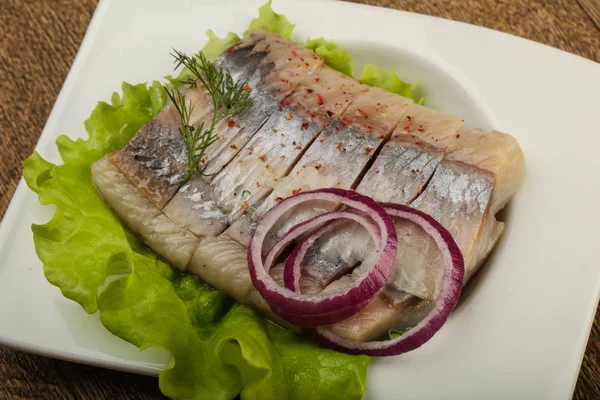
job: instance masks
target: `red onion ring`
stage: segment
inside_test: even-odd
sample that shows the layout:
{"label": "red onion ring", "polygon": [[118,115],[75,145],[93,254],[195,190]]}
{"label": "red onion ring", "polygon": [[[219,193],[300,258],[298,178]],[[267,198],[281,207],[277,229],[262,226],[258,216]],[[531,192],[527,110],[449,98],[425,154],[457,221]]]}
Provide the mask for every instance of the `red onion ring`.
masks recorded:
{"label": "red onion ring", "polygon": [[406,206],[397,204],[382,204],[387,212],[392,216],[410,220],[418,225],[433,238],[440,250],[444,274],[441,293],[434,307],[426,317],[416,326],[398,338],[384,341],[360,342],[341,338],[324,327],[316,327],[316,339],[325,346],[344,352],[352,354],[364,354],[372,356],[388,356],[397,355],[411,351],[426,343],[445,323],[459,300],[464,277],[464,263],[461,251],[449,232],[445,228],[429,215]]}
{"label": "red onion ring", "polygon": [[[377,293],[383,286],[389,277],[397,248],[397,235],[391,218],[381,206],[371,198],[353,191],[331,188],[301,193],[283,200],[264,215],[254,233],[248,249],[248,259],[249,269],[253,284],[275,313],[289,322],[304,327],[313,327],[338,322],[356,313],[358,306],[364,307]],[[264,265],[262,257],[262,247],[267,234],[283,214],[298,204],[313,200],[323,200],[342,204],[368,215],[378,227],[380,236],[377,245],[378,257],[365,275],[356,280],[352,286],[325,294],[304,295],[280,286],[269,276],[270,265]]]}

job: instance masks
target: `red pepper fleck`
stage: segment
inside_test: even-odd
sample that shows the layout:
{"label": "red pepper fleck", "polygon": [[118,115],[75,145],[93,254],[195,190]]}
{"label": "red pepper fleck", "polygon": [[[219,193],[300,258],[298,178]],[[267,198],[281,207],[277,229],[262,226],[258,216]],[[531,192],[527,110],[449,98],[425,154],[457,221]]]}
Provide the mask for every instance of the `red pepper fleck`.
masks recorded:
{"label": "red pepper fleck", "polygon": [[260,157],[259,155],[259,160],[262,160],[260,161],[265,162],[267,158],[265,155],[261,155]]}
{"label": "red pepper fleck", "polygon": [[252,155],[253,153],[253,151],[249,151],[248,154],[248,155]]}
{"label": "red pepper fleck", "polygon": [[229,147],[235,150],[236,148],[237,150],[237,146],[234,144],[233,144]]}
{"label": "red pepper fleck", "polygon": [[206,159],[203,158],[201,161],[202,164],[205,164],[206,163]]}
{"label": "red pepper fleck", "polygon": [[288,83],[289,81],[285,79],[280,79],[280,81],[284,83]]}
{"label": "red pepper fleck", "polygon": [[256,182],[256,185],[259,189],[261,186],[262,185],[258,182]]}
{"label": "red pepper fleck", "polygon": [[304,62],[305,61],[304,58],[300,57],[300,60]]}
{"label": "red pepper fleck", "polygon": [[325,141],[323,139],[319,139],[319,142],[322,143]]}
{"label": "red pepper fleck", "polygon": [[229,128],[233,128],[236,124],[237,123],[233,120],[229,120],[228,122],[228,126]]}
{"label": "red pepper fleck", "polygon": [[292,54],[295,56],[297,56],[298,55],[296,51],[294,50],[292,50]]}
{"label": "red pepper fleck", "polygon": [[341,121],[348,125],[352,124],[353,122],[353,120],[345,116],[340,117]]}
{"label": "red pepper fleck", "polygon": [[359,117],[360,116],[365,119],[368,119],[368,114],[362,110],[361,109],[357,109],[356,113]]}
{"label": "red pepper fleck", "polygon": [[419,132],[424,132],[424,129],[421,124],[417,129]]}
{"label": "red pepper fleck", "polygon": [[288,106],[290,105],[290,102],[286,100],[283,100],[281,103],[282,105],[287,107]]}
{"label": "red pepper fleck", "polygon": [[337,147],[336,147],[339,151],[344,152],[347,150],[343,147],[343,143],[341,142],[339,143],[338,143]]}
{"label": "red pepper fleck", "polygon": [[313,56],[313,59],[318,60],[318,57],[317,56]]}
{"label": "red pepper fleck", "polygon": [[457,139],[460,138],[461,135],[457,133],[456,135],[455,135]]}
{"label": "red pepper fleck", "polygon": [[308,67],[309,67],[309,63],[305,62],[305,66]]}
{"label": "red pepper fleck", "polygon": [[310,95],[311,92],[312,94],[314,90],[309,88],[308,90],[307,88],[307,91]]}
{"label": "red pepper fleck", "polygon": [[292,195],[294,195],[294,196],[299,194],[300,193],[302,189],[301,188],[297,188],[299,189],[292,190]]}
{"label": "red pepper fleck", "polygon": [[412,121],[412,117],[411,116],[407,116],[406,119],[409,123],[410,122]]}
{"label": "red pepper fleck", "polygon": [[319,79],[318,77],[313,80],[317,83],[320,81],[320,77]]}
{"label": "red pepper fleck", "polygon": [[304,122],[301,126],[301,130],[304,130],[308,129],[309,125],[307,122],[305,124]]}
{"label": "red pepper fleck", "polygon": [[251,93],[252,92],[252,88],[249,85],[245,84],[244,86],[244,90],[248,93]]}
{"label": "red pepper fleck", "polygon": [[335,129],[337,131],[341,130],[340,129],[340,128],[336,126]]}
{"label": "red pepper fleck", "polygon": [[376,170],[375,173],[378,174],[381,172],[378,170]]}
{"label": "red pepper fleck", "polygon": [[245,215],[249,214],[248,213],[248,211],[247,210],[243,210],[242,214]]}
{"label": "red pepper fleck", "polygon": [[299,73],[296,73],[295,76],[299,76]]}
{"label": "red pepper fleck", "polygon": [[410,125],[405,125],[403,129],[406,131],[408,131],[410,129]]}
{"label": "red pepper fleck", "polygon": [[373,151],[373,147],[366,147],[365,150],[366,153],[369,153]]}
{"label": "red pepper fleck", "polygon": [[319,105],[323,105],[324,103],[324,99],[321,94],[317,94],[317,97],[319,101]]}
{"label": "red pepper fleck", "polygon": [[283,107],[281,106],[279,106],[279,110],[280,112],[283,111]]}

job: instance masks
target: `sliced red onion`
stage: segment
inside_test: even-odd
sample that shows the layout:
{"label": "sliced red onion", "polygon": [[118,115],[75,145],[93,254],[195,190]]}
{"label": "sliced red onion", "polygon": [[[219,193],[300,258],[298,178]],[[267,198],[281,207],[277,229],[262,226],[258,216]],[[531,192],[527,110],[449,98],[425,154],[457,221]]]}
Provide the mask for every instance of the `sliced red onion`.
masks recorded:
{"label": "sliced red onion", "polygon": [[[353,191],[331,188],[307,192],[285,199],[266,213],[254,232],[248,251],[248,263],[253,284],[275,313],[289,322],[304,327],[313,327],[338,322],[356,313],[359,305],[364,307],[384,285],[390,275],[397,247],[397,235],[391,218],[381,206],[371,198]],[[372,266],[349,287],[324,294],[303,295],[280,286],[269,275],[270,265],[263,264],[262,249],[263,243],[270,229],[274,226],[281,216],[294,207],[302,203],[314,200],[324,200],[345,205],[350,208],[368,215],[378,227],[379,235],[376,241],[378,256]],[[320,224],[315,224],[311,229],[317,228]]]}
{"label": "sliced red onion", "polygon": [[418,225],[428,234],[432,237],[440,250],[444,276],[443,274],[442,290],[434,307],[426,317],[416,326],[398,338],[384,341],[360,342],[341,338],[324,327],[316,327],[316,339],[326,346],[344,352],[352,354],[364,354],[372,356],[385,356],[398,355],[416,349],[428,341],[445,323],[458,301],[461,293],[464,275],[464,263],[461,251],[449,232],[431,216],[419,211],[403,205],[393,204],[383,204],[386,211],[393,216],[409,220]]}

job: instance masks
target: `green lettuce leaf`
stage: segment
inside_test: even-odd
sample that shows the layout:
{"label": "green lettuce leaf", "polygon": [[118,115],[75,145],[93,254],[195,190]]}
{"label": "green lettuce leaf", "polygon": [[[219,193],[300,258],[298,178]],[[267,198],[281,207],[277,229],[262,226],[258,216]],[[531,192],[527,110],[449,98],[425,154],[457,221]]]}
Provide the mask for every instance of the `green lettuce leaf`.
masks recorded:
{"label": "green lettuce leaf", "polygon": [[65,135],[57,137],[57,146],[62,159],[66,163],[75,163],[88,165],[127,143],[143,124],[159,112],[166,103],[166,94],[159,81],[154,81],[148,88],[146,84],[131,85],[123,82],[122,89],[122,97],[115,93],[111,99],[111,104],[100,101],[84,124],[89,136],[88,140],[78,139],[74,141]]}
{"label": "green lettuce leaf", "polygon": [[[230,399],[240,394],[242,399],[360,399],[364,391],[369,357],[348,355],[321,348],[311,340],[276,326],[250,309],[240,305],[201,282],[197,277],[175,271],[144,246],[142,242],[124,228],[93,187],[90,170],[91,163],[126,143],[144,123],[156,115],[165,104],[164,90],[156,82],[149,86],[123,84],[123,95],[113,94],[111,104],[100,102],[85,123],[90,139],[73,141],[63,136],[57,139],[65,165],[53,165],[35,153],[25,161],[23,174],[29,187],[36,192],[42,204],[54,204],[57,212],[49,223],[32,226],[36,252],[44,265],[44,272],[49,282],[58,287],[66,297],[76,301],[89,313],[99,310],[102,323],[111,333],[141,348],[160,347],[171,353],[171,360],[159,377],[159,385],[164,394],[175,399]],[[115,279],[99,293],[108,277]]]}
{"label": "green lettuce leaf", "polygon": [[124,145],[139,129],[141,125],[157,114],[166,104],[165,92],[156,80],[149,88],[146,84],[133,85],[122,83],[123,95],[113,94],[111,104],[99,102],[89,118],[84,123],[89,136],[87,140],[78,139],[74,141],[63,135],[56,140],[64,165],[57,166],[45,161],[36,151],[24,163],[23,175],[30,188],[36,192],[42,205],[54,204],[57,210],[51,221],[45,224],[32,226],[36,253],[44,265],[44,273],[50,283],[60,288],[64,296],[77,302],[89,313],[97,311],[97,294],[106,277],[130,269],[130,263],[125,256],[131,251],[130,242],[132,236],[125,231],[120,222],[100,198],[92,184],[90,164]]}
{"label": "green lettuce leaf", "polygon": [[270,0],[259,8],[259,16],[251,21],[250,24],[245,33],[247,33],[253,29],[257,28],[261,28],[267,31],[279,34],[289,40],[290,40],[295,24],[291,24],[285,16],[274,12],[271,6],[271,0]]}
{"label": "green lettuce leaf", "polygon": [[233,32],[229,32],[226,37],[222,39],[218,38],[214,32],[209,29],[206,33],[209,38],[207,44],[203,47],[202,51],[208,60],[212,62],[216,60],[218,56],[241,40],[239,36]]}
{"label": "green lettuce leaf", "polygon": [[376,86],[388,91],[411,99],[419,104],[424,104],[424,97],[417,97],[413,92],[415,84],[406,83],[399,79],[395,70],[384,71],[379,69],[373,64],[366,64],[359,79],[362,82],[370,86]]}
{"label": "green lettuce leaf", "polygon": [[326,64],[332,68],[348,76],[353,76],[354,68],[354,61],[351,55],[345,50],[339,48],[337,44],[333,41],[326,42],[325,38],[321,37],[320,38],[309,40],[305,43],[305,47],[314,51],[320,56],[324,58]]}

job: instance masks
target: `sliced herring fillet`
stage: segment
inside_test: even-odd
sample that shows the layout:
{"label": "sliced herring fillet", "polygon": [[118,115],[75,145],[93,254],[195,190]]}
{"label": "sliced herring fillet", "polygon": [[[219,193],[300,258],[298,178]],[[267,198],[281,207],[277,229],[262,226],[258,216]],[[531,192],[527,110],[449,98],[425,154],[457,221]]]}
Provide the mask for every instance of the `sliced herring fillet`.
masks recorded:
{"label": "sliced herring fillet", "polygon": [[[409,205],[422,191],[440,162],[447,147],[456,140],[456,136],[465,122],[460,118],[433,110],[410,102],[401,119],[395,128],[390,139],[381,150],[373,164],[362,179],[356,190],[382,202],[391,202]],[[303,273],[319,281],[324,287],[353,268],[367,257],[372,248],[372,242],[364,228],[354,222],[348,222],[335,231],[321,237],[303,264]]]}
{"label": "sliced herring fillet", "polygon": [[180,224],[194,228],[189,228],[198,236],[213,236],[221,232],[227,225],[227,217],[214,200],[213,189],[210,184],[213,179],[242,148],[273,112],[278,110],[281,100],[290,94],[300,81],[313,70],[324,65],[322,58],[292,42],[287,41],[277,35],[256,28],[238,45],[222,54],[217,61],[218,66],[230,70],[236,79],[245,79],[254,104],[243,112],[228,120],[220,121],[214,129],[218,139],[207,150],[206,156],[203,160],[205,170],[189,182],[190,186],[184,185],[165,209],[165,214]]}
{"label": "sliced herring fillet", "polygon": [[[359,178],[378,149],[389,136],[398,122],[404,115],[411,102],[407,99],[384,91],[378,88],[371,88],[360,93],[343,114],[329,126],[324,129],[288,175],[280,180],[271,193],[256,209],[252,214],[238,219],[227,231],[230,236],[247,247],[256,222],[261,219],[264,214],[280,200],[302,191],[308,191],[328,187],[333,187],[350,189]],[[267,243],[271,243],[279,238],[292,226],[320,213],[332,210],[337,205],[324,202],[310,202],[293,210],[282,218],[283,223],[275,227]]]}
{"label": "sliced herring fillet", "polygon": [[92,164],[92,172],[93,182],[97,190],[117,215],[131,230],[140,235],[143,239],[156,253],[175,266],[183,270],[191,258],[198,245],[199,241],[191,232],[177,225],[164,216],[157,207],[144,197],[140,193],[114,165],[105,158]]}
{"label": "sliced herring fillet", "polygon": [[[460,139],[448,147],[445,158],[438,167],[431,181],[423,193],[413,204],[417,208],[431,214],[452,233],[464,256],[468,280],[489,254],[499,239],[503,229],[503,223],[496,221],[495,215],[520,188],[524,179],[524,158],[517,142],[512,136],[497,132],[463,131],[460,135]],[[331,330],[343,337],[351,337],[357,340],[369,340],[384,335],[392,325],[400,329],[410,328],[428,310],[432,303],[406,293],[407,289],[414,289],[415,282],[424,283],[426,287],[419,287],[422,297],[434,300],[437,295],[439,278],[439,250],[424,233],[399,220],[396,224],[400,240],[405,239],[399,246],[394,270],[386,286],[377,299],[353,317],[332,326]],[[410,299],[412,306],[405,309],[406,299]],[[383,321],[393,320],[393,324],[379,323]],[[427,264],[432,268],[422,268]]]}
{"label": "sliced herring fillet", "polygon": [[[286,100],[280,111],[273,114],[243,149],[225,169],[212,180],[213,196],[205,201],[215,201],[231,221],[262,201],[269,193],[281,177],[285,176],[294,165],[304,150],[321,131],[327,125],[344,111],[349,103],[357,97],[366,87],[351,79],[329,68],[319,68],[305,78]],[[220,269],[229,267],[207,257],[199,258],[194,256],[188,269],[203,278],[214,275],[218,277]],[[229,240],[231,247],[239,246],[245,255],[246,248],[233,240],[228,234],[219,235],[220,240]],[[313,96],[317,98],[318,105],[309,115],[307,112],[314,102]],[[205,241],[202,241],[196,253],[203,254]],[[228,294],[228,285],[215,285]],[[246,259],[244,261],[244,272],[249,278]],[[202,266],[197,265],[202,260]]]}
{"label": "sliced herring fillet", "polygon": [[140,192],[143,196],[160,209],[170,200],[177,190],[187,171],[187,148],[178,130],[180,125],[179,115],[171,104],[165,108],[158,116],[142,126],[138,132],[124,147],[109,155],[108,158]]}
{"label": "sliced herring fillet", "polygon": [[280,36],[257,28],[250,32],[243,42],[221,55],[218,60],[218,66],[233,70],[240,69],[240,65],[246,66],[249,60],[256,60],[243,70],[254,71],[250,76],[235,77],[247,81],[247,87],[253,100],[253,105],[240,114],[219,123],[214,130],[218,133],[216,142],[209,147],[206,154],[205,176],[208,181],[226,165],[234,157],[272,113],[278,108],[280,102],[287,97],[306,75],[316,68],[324,66],[324,62],[321,57],[297,44],[286,40]]}
{"label": "sliced herring fillet", "polygon": [[[215,129],[220,141],[210,148],[207,155],[212,161],[205,172],[214,173],[229,161],[276,108],[278,99],[291,91],[289,83],[280,82],[281,76],[306,74],[309,70],[323,64],[322,59],[312,59],[313,53],[291,42],[284,41],[280,36],[262,31],[256,30],[237,46],[234,51],[227,51],[219,57],[217,65],[228,69],[234,78],[247,82],[255,87],[254,96],[255,106],[238,116],[233,127],[229,127],[229,121],[221,121]],[[184,179],[187,168],[187,149],[179,132],[180,122],[179,114],[173,105],[168,105],[158,116],[143,126],[133,139],[124,147],[111,155],[110,159],[126,176],[153,204],[162,209],[173,196]],[[212,100],[203,86],[199,83],[196,87],[186,92],[185,97],[193,106],[190,124],[197,126],[203,123],[205,127],[209,126],[212,120],[213,111]],[[300,59],[285,64],[273,62],[274,58],[282,55],[286,44],[288,49],[296,49],[304,55],[310,55],[312,61],[307,67],[303,62],[301,68],[296,67]]]}
{"label": "sliced herring fillet", "polygon": [[342,114],[348,105],[365,87],[354,80],[329,68],[318,68],[302,80],[298,86],[252,138],[235,158],[212,181],[215,199],[224,211],[229,214],[231,222],[261,202],[296,163],[304,151],[318,134],[335,118]]}

